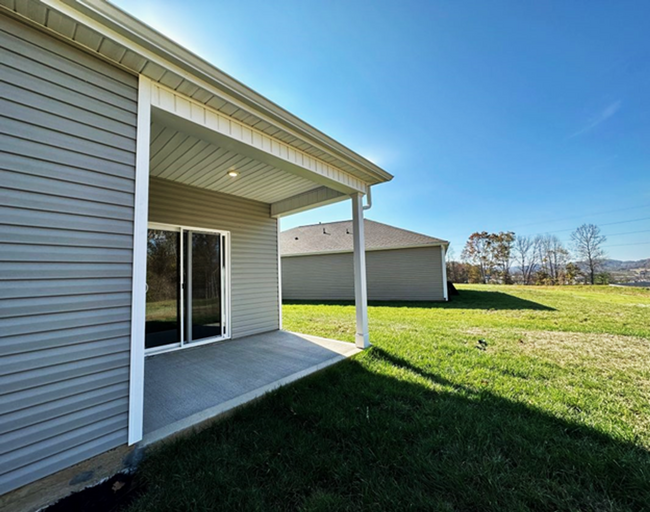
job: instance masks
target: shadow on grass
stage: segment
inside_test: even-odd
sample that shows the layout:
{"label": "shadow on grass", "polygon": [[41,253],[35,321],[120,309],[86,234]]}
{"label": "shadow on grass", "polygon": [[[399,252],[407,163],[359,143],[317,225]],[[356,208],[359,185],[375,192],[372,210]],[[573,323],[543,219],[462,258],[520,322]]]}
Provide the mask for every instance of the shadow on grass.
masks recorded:
{"label": "shadow on grass", "polygon": [[[456,511],[539,510],[646,510],[650,509],[650,453],[631,443],[615,439],[576,421],[567,421],[495,395],[456,384],[434,372],[375,347],[365,354],[374,372],[352,359],[273,393],[230,418],[194,436],[168,444],[150,455],[136,475],[146,491],[130,510],[139,511],[206,510],[433,510]],[[404,369],[430,381],[426,386],[394,377]]]}
{"label": "shadow on grass", "polygon": [[[466,290],[461,290],[459,294],[455,296],[448,302],[406,301],[369,301],[369,306],[388,307],[425,308],[448,309],[471,309],[494,310],[530,310],[555,311],[554,308],[498,291]],[[283,300],[283,304],[308,305],[340,305],[345,306],[354,305],[354,301],[340,300],[336,301],[322,300]]]}

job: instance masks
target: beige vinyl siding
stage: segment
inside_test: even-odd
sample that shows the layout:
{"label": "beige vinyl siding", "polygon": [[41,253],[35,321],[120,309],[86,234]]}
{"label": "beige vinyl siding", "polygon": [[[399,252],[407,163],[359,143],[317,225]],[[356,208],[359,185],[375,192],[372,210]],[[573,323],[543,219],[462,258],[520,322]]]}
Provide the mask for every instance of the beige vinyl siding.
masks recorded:
{"label": "beige vinyl siding", "polygon": [[334,254],[303,256],[285,256],[281,258],[282,270],[282,294],[284,300],[354,300],[353,262],[352,253],[343,253],[341,254]]}
{"label": "beige vinyl siding", "polygon": [[442,283],[441,247],[430,247],[377,251],[367,252],[368,300],[427,301],[435,301],[444,299]]}
{"label": "beige vinyl siding", "polygon": [[166,180],[150,178],[149,222],[169,224],[230,231],[231,235],[231,284],[232,334],[233,338],[279,329],[277,241],[277,220],[270,217],[270,208],[268,204],[189,186]]}
{"label": "beige vinyl siding", "polygon": [[[429,247],[372,251],[366,251],[368,301],[433,301],[444,300],[442,278],[441,247]],[[299,256],[286,256],[282,258],[282,286],[283,300],[354,300],[353,262],[351,253],[332,253],[319,255]]]}
{"label": "beige vinyl siding", "polygon": [[55,38],[0,14],[0,45],[3,57],[0,68],[0,495],[127,442],[135,145],[137,98],[137,78]]}

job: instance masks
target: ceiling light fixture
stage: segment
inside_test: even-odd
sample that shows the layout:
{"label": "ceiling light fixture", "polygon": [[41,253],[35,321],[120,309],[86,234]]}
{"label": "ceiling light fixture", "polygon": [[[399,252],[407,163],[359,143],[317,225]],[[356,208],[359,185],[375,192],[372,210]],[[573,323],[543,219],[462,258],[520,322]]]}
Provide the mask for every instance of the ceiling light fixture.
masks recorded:
{"label": "ceiling light fixture", "polygon": [[237,177],[239,174],[238,172],[234,170],[230,170],[228,173],[229,176],[235,178],[233,177]]}

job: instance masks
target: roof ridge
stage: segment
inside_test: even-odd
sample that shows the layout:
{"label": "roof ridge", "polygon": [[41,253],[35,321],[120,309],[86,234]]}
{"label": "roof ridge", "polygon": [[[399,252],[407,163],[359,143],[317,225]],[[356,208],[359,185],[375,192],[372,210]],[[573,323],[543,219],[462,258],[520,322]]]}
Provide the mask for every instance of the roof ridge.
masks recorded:
{"label": "roof ridge", "polygon": [[[390,228],[395,229],[413,234],[429,238],[434,239],[437,241],[447,242],[448,241],[422,233],[407,229],[401,228],[380,222],[376,221],[372,221],[372,222],[386,226]],[[369,220],[371,219],[367,219],[365,220]]]}
{"label": "roof ridge", "polygon": [[[433,236],[411,230],[398,227],[381,222],[373,220],[368,218],[364,218],[364,222],[366,221],[388,227],[388,228],[413,234],[419,236],[425,237],[433,240],[437,242],[447,242],[447,241]],[[324,227],[329,226],[336,224],[349,223],[353,222],[351,219],[349,220],[335,221],[326,223],[318,222],[320,223],[309,224],[298,226],[280,232],[283,233],[287,233],[291,231],[303,228],[315,227],[320,226]]]}
{"label": "roof ridge", "polygon": [[[281,231],[281,233],[285,233],[296,229],[311,227],[318,226],[326,226],[335,224],[339,224],[348,222],[352,222],[352,220],[343,220],[341,221],[335,221],[326,223],[318,222],[320,223],[308,224],[298,226]],[[370,220],[368,219],[363,219],[366,220]]]}
{"label": "roof ridge", "polygon": [[[352,238],[343,234],[350,234],[351,220],[341,221],[300,226],[280,233],[282,255],[293,255],[322,254],[353,251]],[[449,242],[442,239],[368,219],[364,219],[366,230],[365,245],[367,250],[383,250],[438,246],[446,246]]]}

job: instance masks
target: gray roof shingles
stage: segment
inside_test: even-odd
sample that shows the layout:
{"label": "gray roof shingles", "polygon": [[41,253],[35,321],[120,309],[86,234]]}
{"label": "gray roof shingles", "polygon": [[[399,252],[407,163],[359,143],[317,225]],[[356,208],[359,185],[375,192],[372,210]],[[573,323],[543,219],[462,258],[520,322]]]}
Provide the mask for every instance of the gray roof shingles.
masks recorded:
{"label": "gray roof shingles", "polygon": [[[281,256],[334,252],[349,252],[353,251],[352,220],[331,223],[302,226],[284,231],[280,233]],[[366,250],[376,250],[416,246],[448,244],[447,241],[365,219],[365,240]]]}

